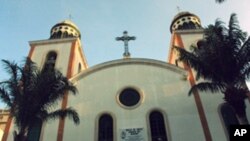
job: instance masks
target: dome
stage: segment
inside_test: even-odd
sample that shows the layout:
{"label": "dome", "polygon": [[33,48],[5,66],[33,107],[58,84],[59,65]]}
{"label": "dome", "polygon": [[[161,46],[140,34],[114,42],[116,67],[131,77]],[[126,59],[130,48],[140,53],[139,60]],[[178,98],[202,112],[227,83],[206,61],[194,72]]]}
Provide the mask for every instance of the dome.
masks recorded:
{"label": "dome", "polygon": [[198,29],[202,28],[201,23],[199,17],[191,13],[187,12],[181,12],[177,14],[172,21],[170,28],[170,31],[171,33],[176,30],[194,29]]}
{"label": "dome", "polygon": [[50,39],[56,39],[65,38],[76,37],[81,38],[81,36],[80,32],[78,28],[72,21],[68,20],[64,20],[64,21],[58,23],[51,28],[50,35]]}

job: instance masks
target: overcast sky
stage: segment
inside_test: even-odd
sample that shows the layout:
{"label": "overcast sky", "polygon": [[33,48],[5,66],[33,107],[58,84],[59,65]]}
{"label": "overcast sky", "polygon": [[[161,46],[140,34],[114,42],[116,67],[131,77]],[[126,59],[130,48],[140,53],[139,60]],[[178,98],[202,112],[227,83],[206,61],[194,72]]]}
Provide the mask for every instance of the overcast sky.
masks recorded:
{"label": "overcast sky", "polygon": [[[115,37],[121,36],[123,31],[127,30],[129,35],[136,36],[137,40],[129,42],[129,49],[132,57],[148,58],[166,61],[168,57],[168,53],[170,42],[170,25],[173,18],[178,12],[178,8],[182,11],[188,11],[195,14],[200,17],[203,27],[213,23],[218,17],[227,24],[231,13],[237,13],[239,22],[242,29],[250,34],[250,0],[228,0],[222,4],[215,3],[215,0],[41,0],[1,0],[0,9],[0,59],[6,59],[20,62],[28,55],[29,49],[28,41],[48,39],[51,27],[57,23],[69,18],[71,14],[71,19],[79,28],[82,35],[82,43],[84,52],[90,67],[103,62],[121,58],[124,51],[123,43],[115,41]],[[0,64],[0,81],[7,78],[2,66]]]}

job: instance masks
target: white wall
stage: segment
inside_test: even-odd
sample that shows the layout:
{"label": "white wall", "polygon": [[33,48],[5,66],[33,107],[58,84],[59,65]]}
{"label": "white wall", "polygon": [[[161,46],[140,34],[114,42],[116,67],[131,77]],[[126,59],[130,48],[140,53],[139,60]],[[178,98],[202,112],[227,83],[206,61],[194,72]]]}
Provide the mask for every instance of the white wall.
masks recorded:
{"label": "white wall", "polygon": [[[126,128],[143,128],[145,131],[145,141],[150,136],[149,131],[147,118],[150,111],[157,109],[161,110],[164,114],[169,139],[174,141],[183,140],[205,140],[193,97],[187,97],[187,92],[189,89],[189,82],[183,80],[183,75],[184,71],[171,65],[165,63],[149,60],[140,60],[136,63],[132,63],[137,59],[131,59],[129,64],[129,60],[122,63],[122,60],[115,61],[107,64],[94,67],[94,69],[90,68],[90,71],[87,71],[78,76],[77,87],[79,91],[78,96],[70,97],[69,105],[71,105],[77,109],[80,115],[81,120],[81,124],[78,126],[73,125],[72,121],[66,121],[64,136],[64,140],[72,140],[76,141],[85,140],[94,140],[97,133],[96,122],[100,114],[106,112],[110,113],[114,116],[115,124],[115,140],[120,140],[119,130]],[[133,109],[126,109],[118,104],[116,97],[120,90],[128,86],[137,87],[143,94],[143,100],[140,106]],[[146,64],[149,62],[153,64]]]}

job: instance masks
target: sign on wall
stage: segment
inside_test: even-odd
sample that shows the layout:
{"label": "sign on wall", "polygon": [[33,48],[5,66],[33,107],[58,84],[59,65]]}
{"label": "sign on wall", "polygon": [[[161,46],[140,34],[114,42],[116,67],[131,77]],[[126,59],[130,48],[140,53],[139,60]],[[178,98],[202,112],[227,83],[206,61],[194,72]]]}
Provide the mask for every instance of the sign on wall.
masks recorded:
{"label": "sign on wall", "polygon": [[145,130],[142,128],[130,128],[126,129],[120,129],[120,141],[145,141]]}

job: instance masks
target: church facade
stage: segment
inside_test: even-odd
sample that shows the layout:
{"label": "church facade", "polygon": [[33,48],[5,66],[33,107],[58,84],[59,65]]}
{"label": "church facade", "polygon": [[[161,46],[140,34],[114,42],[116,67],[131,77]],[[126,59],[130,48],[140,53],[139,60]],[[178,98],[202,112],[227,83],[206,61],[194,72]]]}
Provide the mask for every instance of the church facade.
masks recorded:
{"label": "church facade", "polygon": [[[230,107],[224,103],[222,94],[206,94],[198,92],[191,96],[187,95],[190,87],[196,83],[195,78],[195,72],[188,66],[177,60],[179,54],[173,49],[174,45],[188,49],[192,44],[196,44],[199,40],[203,38],[203,31],[200,20],[196,15],[188,12],[182,12],[174,17],[170,29],[172,35],[169,53],[169,59],[164,61],[142,58],[133,58],[125,54],[124,58],[99,64],[92,67],[88,67],[86,59],[82,50],[81,40],[81,33],[75,24],[67,20],[59,23],[52,27],[50,39],[46,40],[31,41],[29,56],[41,69],[49,65],[58,69],[74,83],[78,90],[78,95],[64,98],[58,108],[72,107],[76,109],[79,114],[81,122],[77,127],[69,119],[44,123],[35,131],[37,134],[32,141],[128,141],[204,141],[224,141],[228,140],[228,119],[234,118],[234,114]],[[3,141],[9,141],[13,140],[12,132],[15,128],[10,117],[4,129]],[[249,101],[247,101],[248,110],[249,112]],[[250,113],[248,113],[248,118],[250,117]]]}

